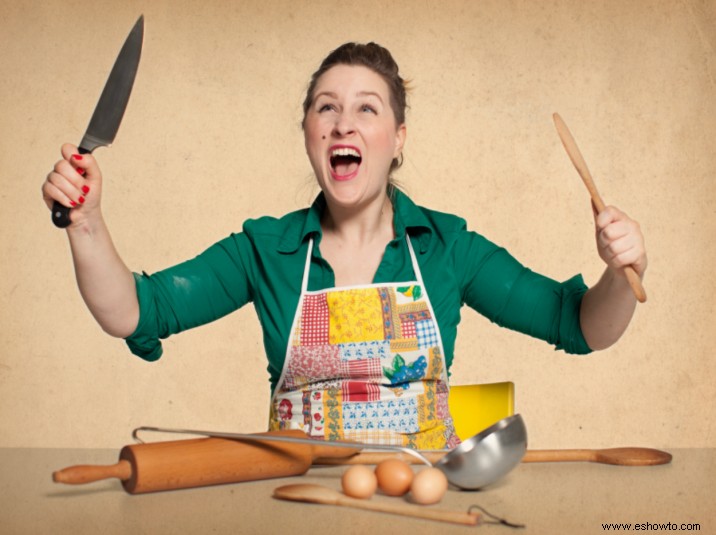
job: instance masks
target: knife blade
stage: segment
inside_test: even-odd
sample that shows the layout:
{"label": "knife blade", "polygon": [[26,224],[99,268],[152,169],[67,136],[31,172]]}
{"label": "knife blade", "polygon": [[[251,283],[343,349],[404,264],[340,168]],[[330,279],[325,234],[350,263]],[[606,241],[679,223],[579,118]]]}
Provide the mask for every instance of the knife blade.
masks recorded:
{"label": "knife blade", "polygon": [[[144,20],[142,14],[133,27],[125,41],[112,69],[96,106],[85,133],[78,147],[80,155],[90,153],[98,147],[109,146],[114,140],[125,111],[132,89],[138,68],[142,48],[144,29]],[[52,210],[52,221],[59,228],[66,228],[71,223],[70,214],[71,209],[55,201]]]}

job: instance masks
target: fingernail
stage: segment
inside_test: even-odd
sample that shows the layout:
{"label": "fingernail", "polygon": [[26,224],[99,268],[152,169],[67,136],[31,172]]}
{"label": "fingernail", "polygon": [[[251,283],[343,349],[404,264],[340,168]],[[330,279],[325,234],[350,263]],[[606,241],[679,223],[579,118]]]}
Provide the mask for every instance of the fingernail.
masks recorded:
{"label": "fingernail", "polygon": [[81,168],[76,168],[76,172],[81,175],[84,175],[86,172],[86,170]]}
{"label": "fingernail", "polygon": [[89,186],[85,185],[81,188],[84,194],[85,194],[89,193],[90,189]]}
{"label": "fingernail", "polygon": [[78,204],[74,201],[70,201],[70,203],[72,207],[76,207],[77,205]]}
{"label": "fingernail", "polygon": [[82,196],[80,196],[78,200],[80,204],[83,204],[85,202],[85,198]]}
{"label": "fingernail", "polygon": [[82,155],[77,154],[73,154],[72,157],[74,159],[78,161],[82,160],[83,159]]}

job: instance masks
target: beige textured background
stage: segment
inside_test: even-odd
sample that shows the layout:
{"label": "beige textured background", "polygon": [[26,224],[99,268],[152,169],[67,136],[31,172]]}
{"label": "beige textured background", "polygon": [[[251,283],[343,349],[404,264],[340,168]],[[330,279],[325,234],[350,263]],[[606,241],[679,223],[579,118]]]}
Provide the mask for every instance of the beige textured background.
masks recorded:
{"label": "beige textured background", "polygon": [[78,142],[123,39],[140,13],[147,19],[144,53],[132,99],[114,147],[97,151],[106,177],[104,208],[118,248],[132,269],[154,271],[192,256],[239,227],[245,218],[289,211],[308,204],[315,192],[300,130],[300,105],[309,76],[327,52],[347,40],[374,40],[390,48],[413,86],[405,164],[398,177],[418,203],[463,215],[475,229],[504,246],[531,268],[563,280],[580,271],[593,284],[603,268],[594,251],[589,200],[555,133],[550,115],[558,110],[573,131],[604,197],[642,222],[651,263],[645,282],[650,302],[640,307],[626,337],[614,348],[585,358],[565,356],[540,342],[498,328],[465,308],[453,373],[454,383],[515,381],[517,410],[526,418],[532,447],[602,447],[628,444],[661,447],[716,446],[713,261],[715,257],[716,3],[712,0],[674,1],[529,2],[494,0],[424,2],[367,0],[357,3],[274,1],[65,1],[21,2],[1,0],[0,155],[0,274],[0,446],[119,447],[130,441],[130,429],[143,424],[245,431],[263,430],[267,413],[268,383],[258,322],[251,306],[212,325],[166,340],[164,358],[150,365],[130,355],[123,342],[105,336],[87,313],[75,286],[66,237],[51,225],[39,189],[64,140]]}

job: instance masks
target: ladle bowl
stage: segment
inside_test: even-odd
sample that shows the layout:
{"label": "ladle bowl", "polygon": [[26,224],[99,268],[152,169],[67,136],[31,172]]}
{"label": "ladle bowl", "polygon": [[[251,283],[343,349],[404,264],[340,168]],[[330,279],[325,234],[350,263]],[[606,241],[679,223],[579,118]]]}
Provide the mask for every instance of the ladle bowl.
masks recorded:
{"label": "ladle bowl", "polygon": [[517,414],[503,419],[463,442],[438,461],[433,465],[444,473],[451,484],[465,490],[476,490],[487,486],[499,480],[512,470],[522,461],[527,449],[527,431],[521,416]]}

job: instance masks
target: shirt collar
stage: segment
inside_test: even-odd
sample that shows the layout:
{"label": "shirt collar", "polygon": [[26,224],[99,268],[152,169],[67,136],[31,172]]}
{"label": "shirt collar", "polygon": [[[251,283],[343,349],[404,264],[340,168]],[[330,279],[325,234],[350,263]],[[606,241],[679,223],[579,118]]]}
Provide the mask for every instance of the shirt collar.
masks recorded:
{"label": "shirt collar", "polygon": [[278,252],[290,254],[296,252],[307,239],[309,236],[322,234],[320,224],[321,216],[325,208],[325,201],[323,193],[320,193],[309,208],[303,211],[303,224],[294,224],[289,227],[278,245]]}
{"label": "shirt collar", "polygon": [[[418,239],[419,249],[421,255],[427,251],[432,234],[433,228],[425,214],[407,195],[397,188],[393,188],[394,224],[397,239],[404,239],[407,230],[410,236]],[[278,251],[282,253],[295,253],[308,238],[322,235],[320,220],[326,205],[324,194],[321,192],[316,198],[310,207],[304,212],[305,216],[302,226],[294,225],[286,233],[279,244]]]}
{"label": "shirt collar", "polygon": [[403,192],[397,188],[393,188],[394,224],[396,235],[396,239],[404,239],[406,232],[412,237],[417,238],[419,247],[418,249],[421,254],[427,252],[433,231],[433,227],[423,210],[419,207]]}

